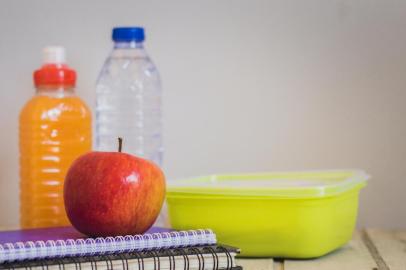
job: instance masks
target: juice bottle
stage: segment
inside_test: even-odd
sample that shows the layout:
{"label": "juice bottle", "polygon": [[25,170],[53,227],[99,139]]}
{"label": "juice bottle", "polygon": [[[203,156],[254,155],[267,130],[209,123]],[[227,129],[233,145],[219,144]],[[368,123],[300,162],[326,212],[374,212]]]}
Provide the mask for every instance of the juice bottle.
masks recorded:
{"label": "juice bottle", "polygon": [[44,62],[42,67],[34,72],[34,81],[36,89],[36,95],[26,103],[20,114],[19,123],[20,169],[20,224],[22,228],[29,228],[59,226],[68,225],[69,222],[65,213],[63,198],[63,184],[65,175],[72,162],[80,155],[91,150],[91,113],[86,105],[74,92],[76,77],[75,71],[68,67],[65,62],[65,51],[63,47],[46,47],[43,52]]}

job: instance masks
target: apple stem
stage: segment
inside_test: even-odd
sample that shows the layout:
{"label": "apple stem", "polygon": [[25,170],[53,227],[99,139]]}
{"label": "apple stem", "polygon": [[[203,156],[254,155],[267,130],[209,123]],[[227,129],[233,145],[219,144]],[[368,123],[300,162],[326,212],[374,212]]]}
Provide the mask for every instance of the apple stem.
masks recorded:
{"label": "apple stem", "polygon": [[121,152],[122,150],[122,143],[123,139],[120,137],[118,137],[118,152]]}

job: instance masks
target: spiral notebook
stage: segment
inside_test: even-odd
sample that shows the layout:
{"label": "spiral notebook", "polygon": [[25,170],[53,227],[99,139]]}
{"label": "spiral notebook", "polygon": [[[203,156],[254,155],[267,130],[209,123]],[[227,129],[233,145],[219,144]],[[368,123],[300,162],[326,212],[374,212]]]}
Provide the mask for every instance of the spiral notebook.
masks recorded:
{"label": "spiral notebook", "polygon": [[216,245],[216,235],[210,230],[175,231],[162,228],[153,228],[143,235],[136,235],[100,238],[87,238],[71,227],[24,230],[0,232],[0,269],[28,269],[72,270],[91,269],[100,270],[104,269],[143,270],[166,269],[170,270],[183,269],[201,270],[210,269],[242,269],[235,264],[235,257],[239,250],[231,247]]}
{"label": "spiral notebook", "polygon": [[101,238],[87,238],[72,227],[61,227],[57,228],[35,229],[26,230],[8,231],[0,232],[0,263],[8,261],[13,261],[60,257],[85,256],[111,254],[119,252],[133,252],[157,249],[177,248],[190,246],[209,245],[216,244],[216,235],[210,230],[173,231],[169,229],[154,227],[142,235],[132,235]]}
{"label": "spiral notebook", "polygon": [[180,248],[164,250],[135,252],[120,253],[108,255],[89,256],[73,257],[57,258],[41,260],[30,260],[11,262],[6,262],[0,265],[0,269],[5,269],[56,270],[118,270],[179,270],[241,270],[243,269],[235,264],[235,257],[239,250],[234,248],[222,246],[199,246],[197,247]]}

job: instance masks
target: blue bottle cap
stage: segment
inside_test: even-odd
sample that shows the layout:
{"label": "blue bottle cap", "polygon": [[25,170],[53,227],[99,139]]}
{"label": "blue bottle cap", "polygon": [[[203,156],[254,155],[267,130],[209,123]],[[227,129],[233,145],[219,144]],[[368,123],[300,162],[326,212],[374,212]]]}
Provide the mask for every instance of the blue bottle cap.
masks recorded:
{"label": "blue bottle cap", "polygon": [[115,27],[117,28],[113,28],[112,35],[112,37],[113,41],[118,42],[132,42],[130,41],[140,42],[144,41],[145,37],[144,32],[144,28],[140,27]]}

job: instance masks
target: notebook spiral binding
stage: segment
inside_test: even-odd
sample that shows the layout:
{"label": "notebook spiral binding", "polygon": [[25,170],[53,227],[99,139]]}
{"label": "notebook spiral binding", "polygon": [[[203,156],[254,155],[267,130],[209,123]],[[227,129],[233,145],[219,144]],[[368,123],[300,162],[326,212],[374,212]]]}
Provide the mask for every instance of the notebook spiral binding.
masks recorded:
{"label": "notebook spiral binding", "polygon": [[206,250],[210,252],[213,258],[213,270],[218,270],[219,268],[219,260],[217,255],[215,251],[212,247],[204,247],[203,250]]}
{"label": "notebook spiral binding", "polygon": [[204,270],[204,258],[202,254],[198,249],[194,248],[190,248],[189,250],[193,253],[191,254],[196,254],[198,259],[198,266],[199,264],[198,269],[200,270]]}
{"label": "notebook spiral binding", "polygon": [[216,243],[216,235],[210,230],[193,230],[189,231],[178,231],[137,235],[132,235],[101,238],[103,237],[82,239],[72,240],[74,239],[62,240],[34,241],[0,244],[0,263],[10,261],[14,261],[32,259],[53,258],[75,256],[88,256],[128,252],[141,251],[156,249],[178,248],[198,245],[212,245]]}
{"label": "notebook spiral binding", "polygon": [[190,269],[189,268],[189,260],[188,256],[183,249],[177,249],[177,254],[181,255],[183,257],[184,261],[184,270]]}
{"label": "notebook spiral binding", "polygon": [[[163,250],[165,249],[136,252],[132,252],[120,254],[104,255],[80,257],[76,257],[56,258],[48,260],[35,260],[30,264],[25,264],[29,261],[22,261],[17,263],[18,268],[22,267],[28,270],[34,268],[41,267],[42,270],[48,270],[49,265],[58,265],[59,270],[65,270],[65,266],[74,264],[75,270],[82,270],[85,263],[89,265],[89,263],[92,270],[97,270],[99,265],[100,269],[115,270],[129,270],[129,260],[132,259],[133,263],[135,258],[138,266],[135,270],[144,270],[144,258],[153,258],[154,269],[160,269],[161,266],[160,257],[165,256],[169,256],[169,270],[176,270],[176,265],[175,256],[181,256],[183,259],[182,269],[188,270],[190,265],[189,262],[190,256],[195,256],[198,260],[198,270],[205,270],[205,261],[203,253],[210,254],[212,255],[213,263],[212,270],[219,270],[219,259],[217,255],[218,252],[224,252],[227,257],[227,264],[226,268],[220,268],[225,270],[238,269],[242,268],[233,266],[233,259],[230,253],[226,248],[219,246],[208,246],[199,248],[194,247],[188,248],[178,248],[171,250]],[[121,268],[117,268],[117,263],[114,267],[113,262],[120,261]],[[0,269],[15,269],[11,265],[8,267],[0,267]],[[105,267],[100,267],[100,266],[105,263]]]}

